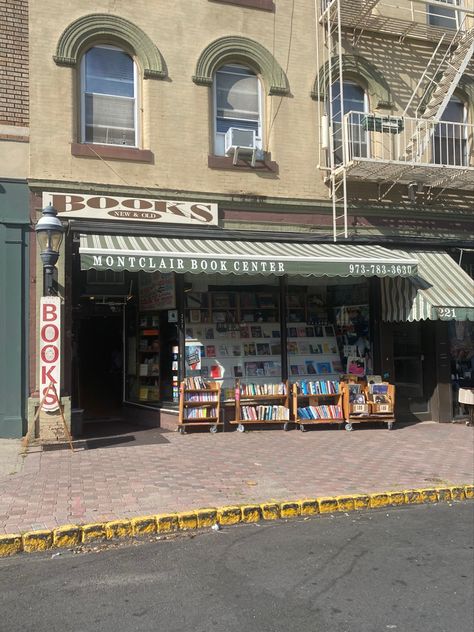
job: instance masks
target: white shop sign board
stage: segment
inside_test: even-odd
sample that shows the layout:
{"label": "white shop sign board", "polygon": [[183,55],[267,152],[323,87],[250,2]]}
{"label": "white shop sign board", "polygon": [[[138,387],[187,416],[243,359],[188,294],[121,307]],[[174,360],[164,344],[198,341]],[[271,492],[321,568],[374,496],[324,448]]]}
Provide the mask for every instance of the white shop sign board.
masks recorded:
{"label": "white shop sign board", "polygon": [[[40,330],[39,334],[40,344],[40,399],[42,399],[51,383],[53,383],[59,398],[61,386],[60,383],[61,367],[60,363],[61,359],[61,303],[59,297],[48,296],[41,298],[40,309]],[[53,390],[51,389],[44,401],[42,408],[47,411],[55,411],[59,409],[59,405]]]}

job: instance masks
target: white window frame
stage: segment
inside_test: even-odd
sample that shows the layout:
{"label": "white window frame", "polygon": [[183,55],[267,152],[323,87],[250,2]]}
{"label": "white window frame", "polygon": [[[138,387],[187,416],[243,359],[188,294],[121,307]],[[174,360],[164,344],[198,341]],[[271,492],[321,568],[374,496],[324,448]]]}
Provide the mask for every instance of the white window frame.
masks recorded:
{"label": "white window frame", "polygon": [[[369,114],[369,97],[367,91],[362,84],[352,79],[343,79],[343,98],[344,96],[344,85],[351,85],[357,87],[363,91],[364,99],[364,111],[359,113],[363,114]],[[370,158],[371,150],[370,135],[369,131],[365,130],[366,146],[366,158]],[[344,116],[349,113],[344,111],[344,99],[342,99],[341,104],[341,136],[342,134],[342,121]],[[335,166],[339,166],[343,164],[342,157],[340,162],[334,161]],[[347,138],[342,138],[343,143],[347,141]],[[330,159],[328,155],[328,166],[330,163]],[[334,154],[334,159],[336,156],[335,151],[333,148]],[[332,126],[334,122],[330,121],[330,125]]]}
{"label": "white window frame", "polygon": [[[119,51],[129,55],[132,60],[133,66],[133,75],[134,97],[120,97],[125,99],[130,98],[134,100],[134,130],[135,141],[133,145],[123,145],[115,143],[97,143],[113,147],[119,147],[138,148],[140,143],[140,132],[138,122],[138,79],[137,64],[131,55],[126,51],[119,47],[103,44],[90,47],[83,55],[81,60],[80,79],[80,136],[82,144],[97,144],[86,140],[85,100],[86,94],[86,63],[85,62],[87,53],[94,48],[100,48]],[[88,94],[96,94],[94,93],[87,93]]]}
{"label": "white window frame", "polygon": [[[464,136],[458,140],[462,140],[465,144],[462,158],[462,164],[457,166],[465,167],[470,165],[470,149],[468,129],[467,125],[469,120],[469,116],[468,109],[469,111],[468,103],[463,99],[458,96],[453,95],[448,103],[455,102],[462,105],[463,111],[462,121],[458,122],[453,122],[463,126]],[[442,138],[446,138],[446,136],[442,134],[438,135],[434,134],[432,139]],[[440,124],[452,122],[452,121],[440,119]],[[442,162],[434,162],[434,150],[433,152],[432,159],[434,163],[442,165]]]}
{"label": "white window frame", "polygon": [[435,18],[439,17],[443,18],[443,17],[447,18],[447,16],[441,16],[436,14],[432,14],[431,11],[432,8],[443,8],[435,5],[428,4],[426,11],[427,11],[427,24],[436,28],[448,28],[451,30],[456,30],[460,28],[461,22],[461,16],[460,12],[456,9],[463,6],[462,0],[452,0],[452,2],[446,2],[446,9],[450,9],[451,7],[454,12],[454,16],[455,18],[452,22],[452,26],[441,26],[431,23],[431,17]]}
{"label": "white window frame", "polygon": [[[218,153],[218,139],[224,139],[225,133],[217,131],[217,73],[225,66],[232,66],[244,68],[253,72],[257,80],[258,116],[258,130],[255,137],[256,144],[256,148],[261,151],[263,146],[263,98],[262,81],[258,74],[249,66],[245,66],[241,64],[224,64],[216,70],[214,77],[213,86],[213,154],[221,156],[225,155],[224,151]],[[239,119],[233,119],[238,121]]]}

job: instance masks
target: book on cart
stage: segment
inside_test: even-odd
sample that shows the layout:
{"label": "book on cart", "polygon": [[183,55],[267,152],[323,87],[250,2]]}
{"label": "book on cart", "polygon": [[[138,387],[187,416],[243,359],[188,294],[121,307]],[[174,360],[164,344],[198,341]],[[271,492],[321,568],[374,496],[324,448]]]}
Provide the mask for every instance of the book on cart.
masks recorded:
{"label": "book on cart", "polygon": [[221,387],[219,383],[207,381],[200,376],[192,376],[184,379],[181,383],[179,389],[179,412],[178,429],[182,434],[186,432],[187,428],[193,427],[209,427],[210,432],[216,432],[218,427],[222,425],[220,421],[220,413]]}
{"label": "book on cart", "polygon": [[282,423],[287,430],[290,419],[288,381],[274,384],[260,383],[244,383],[236,379],[235,388],[235,418],[228,423],[237,425],[237,429],[242,432],[246,426],[251,424]]}
{"label": "book on cart", "polygon": [[293,421],[300,426],[300,430],[304,430],[306,425],[314,424],[333,423],[343,424],[344,420],[343,399],[343,386],[339,381],[331,379],[325,380],[303,380],[296,382],[292,385],[292,403]]}

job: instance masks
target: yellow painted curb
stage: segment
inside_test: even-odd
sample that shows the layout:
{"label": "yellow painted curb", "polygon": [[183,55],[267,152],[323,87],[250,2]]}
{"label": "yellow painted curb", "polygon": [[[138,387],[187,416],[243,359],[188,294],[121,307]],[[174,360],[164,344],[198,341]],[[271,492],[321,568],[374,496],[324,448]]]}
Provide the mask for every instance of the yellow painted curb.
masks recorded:
{"label": "yellow painted curb", "polygon": [[106,539],[106,531],[104,523],[91,523],[82,526],[82,542],[87,543],[96,540]]}
{"label": "yellow painted curb", "polygon": [[303,499],[300,503],[301,511],[301,515],[304,516],[315,515],[319,513],[319,506],[318,501],[315,497],[314,499]]}
{"label": "yellow painted curb", "polygon": [[393,492],[388,492],[388,494],[389,502],[390,506],[397,506],[405,504],[405,495],[403,491],[391,491]]}
{"label": "yellow painted curb", "polygon": [[13,555],[22,551],[22,538],[21,534],[7,534],[5,535],[0,535],[0,557],[4,557],[8,556]]}
{"label": "yellow painted curb", "polygon": [[198,528],[202,528],[211,527],[217,523],[217,508],[207,508],[205,509],[201,509],[196,512],[197,516],[197,522]]}
{"label": "yellow painted curb", "polygon": [[262,503],[260,506],[262,512],[262,516],[264,520],[276,520],[280,518],[280,507],[279,503],[273,502],[269,502],[267,503]]}
{"label": "yellow painted curb", "polygon": [[418,490],[421,496],[421,501],[423,504],[436,503],[438,502],[438,494],[436,490],[437,489],[428,488],[430,489],[421,488],[423,489]]}
{"label": "yellow painted curb", "polygon": [[106,523],[105,525],[106,535],[107,539],[119,538],[124,537],[132,537],[132,526],[130,520],[115,520]]}
{"label": "yellow painted curb", "polygon": [[328,513],[335,512],[339,510],[337,498],[333,497],[322,497],[318,499],[319,509],[320,513]]}
{"label": "yellow painted curb", "polygon": [[460,486],[454,486],[450,488],[452,500],[456,500],[460,501],[465,499],[465,496],[464,487]]}
{"label": "yellow painted curb", "polygon": [[284,501],[280,503],[280,512],[281,518],[287,518],[296,517],[301,514],[301,501]]}
{"label": "yellow painted curb", "polygon": [[195,511],[186,512],[178,513],[178,522],[180,530],[189,530],[197,528],[197,515]]}
{"label": "yellow painted curb", "polygon": [[51,548],[53,540],[53,535],[52,531],[48,530],[40,530],[36,531],[28,532],[22,535],[23,550],[26,552],[30,552],[43,551]]}
{"label": "yellow painted curb", "polygon": [[370,508],[376,508],[385,507],[389,505],[390,501],[388,493],[375,493],[373,494],[369,494],[369,504]]}
{"label": "yellow painted curb", "polygon": [[423,500],[421,494],[419,490],[405,490],[405,504],[422,504]]}
{"label": "yellow painted curb", "polygon": [[351,496],[339,496],[335,499],[337,500],[338,510],[343,512],[352,511],[354,510],[355,506],[354,498]]}
{"label": "yellow painted curb", "polygon": [[101,539],[121,538],[152,533],[167,533],[172,531],[211,527],[217,522],[223,526],[284,518],[315,515],[319,513],[327,513],[393,506],[469,500],[474,499],[474,485],[447,486],[365,494],[352,494],[334,497],[306,498],[279,502],[269,501],[265,503],[206,508],[188,512],[142,516],[130,519],[82,525],[64,525],[53,530],[30,531],[23,534],[12,534],[0,535],[0,558],[23,552],[43,551],[52,548],[74,547],[82,542],[86,543]]}
{"label": "yellow painted curb", "polygon": [[262,513],[261,509],[259,505],[243,505],[241,508],[242,522],[250,523],[255,522],[259,522],[262,518]]}
{"label": "yellow painted curb", "polygon": [[440,502],[450,502],[452,499],[451,494],[451,490],[447,487],[438,487],[440,488],[436,488],[438,496]]}
{"label": "yellow painted curb", "polygon": [[82,531],[81,527],[74,525],[65,525],[58,528],[54,529],[53,534],[53,542],[52,544],[54,548],[63,548],[72,547],[76,546],[81,543],[82,535]]}
{"label": "yellow painted curb", "polygon": [[132,518],[131,521],[133,535],[140,535],[151,534],[156,533],[157,529],[156,519],[155,516],[139,516],[141,517]]}
{"label": "yellow painted curb", "polygon": [[166,533],[170,532],[177,531],[179,527],[178,514],[174,513],[175,514],[160,514],[156,515],[157,529],[158,533]]}
{"label": "yellow painted curb", "polygon": [[225,506],[227,507],[222,507],[217,510],[219,524],[224,526],[236,524],[241,521],[241,508],[238,506]]}

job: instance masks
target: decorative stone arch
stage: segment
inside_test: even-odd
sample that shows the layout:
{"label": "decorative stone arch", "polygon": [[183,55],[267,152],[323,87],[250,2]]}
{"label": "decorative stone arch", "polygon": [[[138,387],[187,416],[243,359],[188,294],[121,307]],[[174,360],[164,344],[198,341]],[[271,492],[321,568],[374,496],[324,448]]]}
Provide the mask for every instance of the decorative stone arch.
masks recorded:
{"label": "decorative stone arch", "polygon": [[[392,109],[394,104],[389,86],[382,74],[368,61],[361,56],[353,55],[343,55],[342,60],[343,72],[343,76],[350,79],[360,77],[367,87],[370,103],[379,109]],[[319,94],[324,95],[327,91],[327,87],[329,80],[329,62],[327,62],[319,71],[315,81],[311,95],[313,99],[318,99],[318,85],[319,87]],[[331,60],[332,75],[334,80],[339,79],[339,61],[337,57],[333,57]]]}
{"label": "decorative stone arch", "polygon": [[166,68],[160,52],[148,35],[133,23],[119,16],[98,13],[82,16],[67,27],[61,35],[57,45],[56,54],[52,57],[57,65],[76,67],[82,53],[88,46],[98,43],[105,43],[118,44],[133,50],[142,68],[144,78],[156,78],[161,79],[167,76]]}
{"label": "decorative stone arch", "polygon": [[233,62],[250,63],[260,73],[269,95],[287,95],[289,91],[289,84],[285,73],[272,54],[260,44],[248,38],[237,36],[227,36],[214,41],[205,48],[198,59],[193,80],[196,84],[210,86],[212,85],[215,72],[222,64]]}

